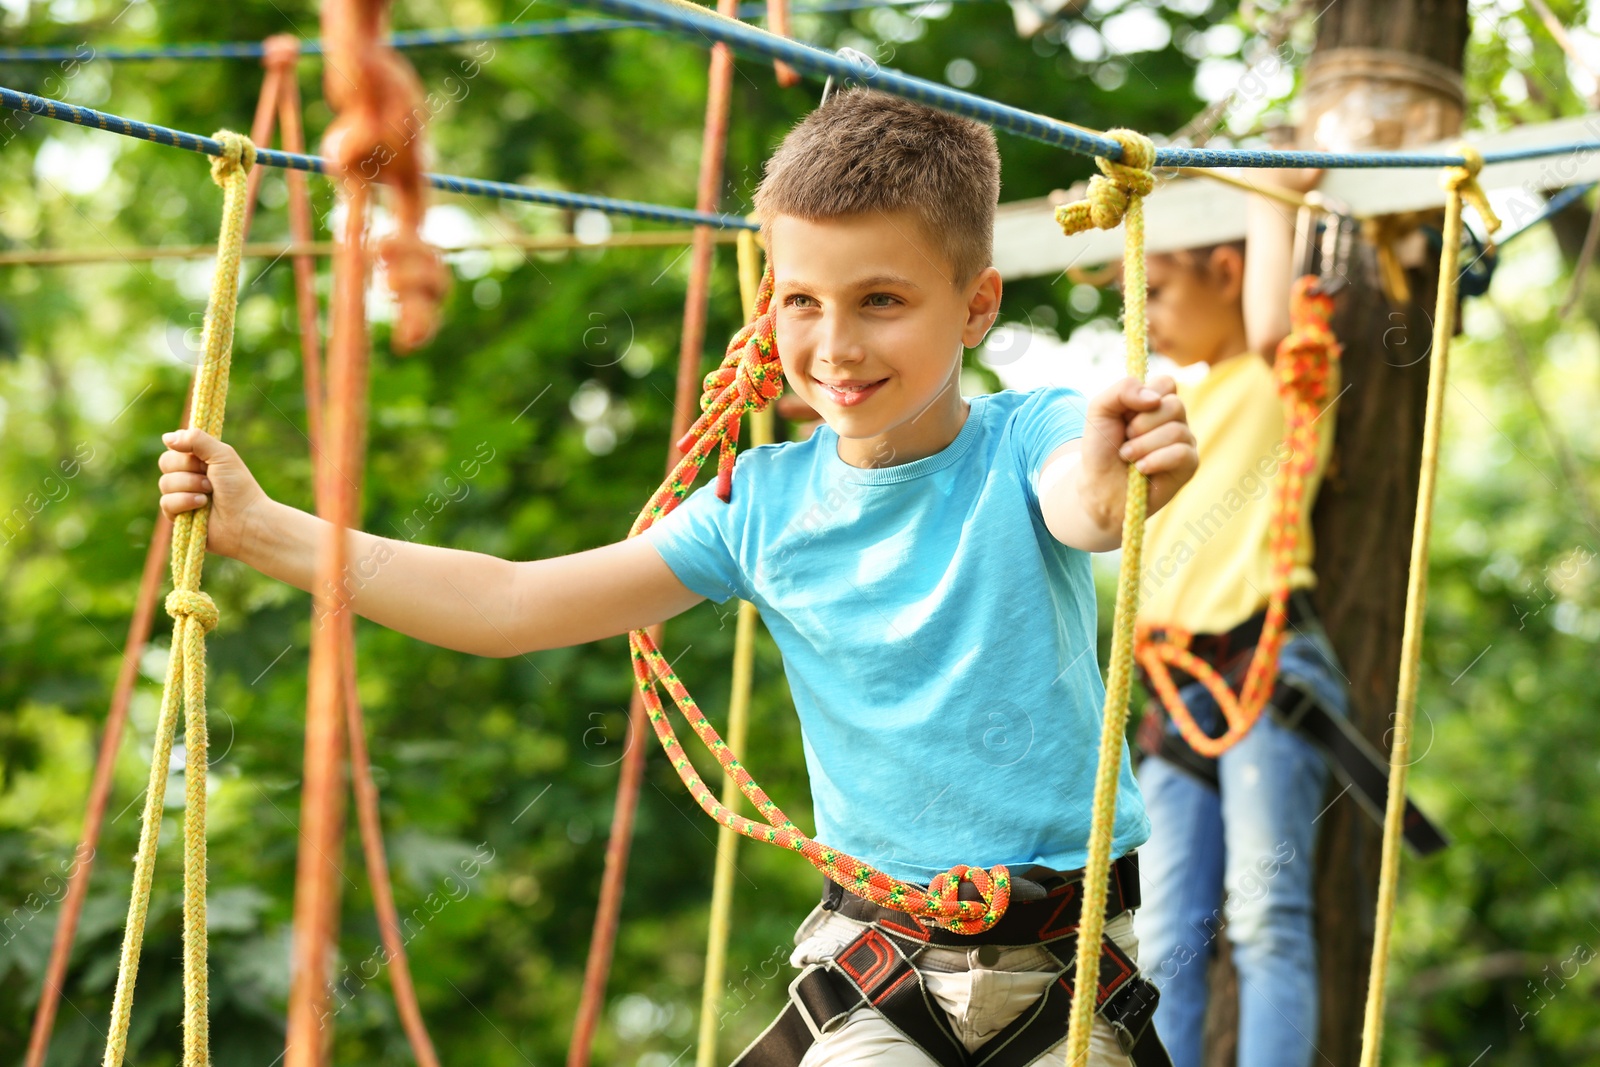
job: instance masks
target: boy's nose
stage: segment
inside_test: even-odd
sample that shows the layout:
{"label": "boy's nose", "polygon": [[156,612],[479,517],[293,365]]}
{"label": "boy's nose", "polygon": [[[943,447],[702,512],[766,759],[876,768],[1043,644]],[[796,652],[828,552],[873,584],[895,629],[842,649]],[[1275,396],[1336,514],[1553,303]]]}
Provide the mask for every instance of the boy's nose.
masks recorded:
{"label": "boy's nose", "polygon": [[846,369],[860,363],[865,354],[859,341],[848,324],[836,318],[823,330],[815,355],[815,363],[821,370],[831,365]]}

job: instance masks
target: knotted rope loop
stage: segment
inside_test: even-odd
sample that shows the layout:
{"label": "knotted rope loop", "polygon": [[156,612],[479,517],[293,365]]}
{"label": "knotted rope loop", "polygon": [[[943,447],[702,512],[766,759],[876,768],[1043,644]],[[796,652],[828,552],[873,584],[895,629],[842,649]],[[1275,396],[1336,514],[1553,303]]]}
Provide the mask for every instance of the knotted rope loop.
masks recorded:
{"label": "knotted rope loop", "polygon": [[208,633],[215,628],[220,618],[218,609],[209,594],[196,590],[173,589],[167,597],[165,603],[167,613],[175,620],[187,617],[193,619],[199,626],[202,633]]}
{"label": "knotted rope loop", "polygon": [[1484,224],[1488,236],[1486,252],[1494,249],[1492,234],[1501,227],[1501,221],[1493,210],[1487,196],[1477,179],[1484,164],[1481,152],[1467,142],[1458,142],[1453,148],[1464,157],[1464,165],[1447,167],[1441,178],[1441,186],[1458,196],[1477,211]]}
{"label": "knotted rope loop", "polygon": [[211,158],[211,174],[214,182],[225,190],[230,179],[237,174],[246,174],[255,163],[256,153],[255,146],[247,136],[228,130],[219,130],[214,137],[222,143],[224,150],[222,155]]}
{"label": "knotted rope loop", "polygon": [[[206,710],[205,634],[216,626],[219,615],[215,603],[200,588],[206,552],[209,504],[178,515],[173,524],[170,565],[174,588],[164,602],[175,623],[149,774],[132,890],[103,1062],[104,1067],[121,1067],[126,1051],[132,1004],[150,898],[173,744],[180,710],[185,721],[183,945],[184,1026],[182,1067],[207,1067],[209,1061],[208,958],[206,911],[206,788],[208,761]],[[256,158],[251,139],[224,129],[216,134],[225,152],[211,162],[212,178],[225,192],[216,263],[205,319],[201,361],[194,386],[189,426],[222,437],[237,304],[248,187],[247,175]]]}
{"label": "knotted rope loop", "polygon": [[[881,906],[905,912],[918,919],[958,933],[972,934],[988,930],[1003,916],[1010,902],[1011,879],[1004,864],[987,869],[958,865],[934,877],[926,887],[900,881],[850,855],[806,836],[750,775],[700,709],[646,630],[635,630],[629,636],[635,679],[656,736],[676,772],[700,807],[717,822],[739,834],[798,852],[823,875],[852,893]],[[700,778],[673,731],[656,686],[664,687],[693,729],[766,823],[744,817],[721,803]],[[981,900],[959,900],[960,882],[970,881],[978,888]]]}
{"label": "knotted rope loop", "polygon": [[1058,207],[1054,216],[1064,233],[1071,235],[1091,228],[1112,229],[1121,223],[1135,197],[1147,196],[1154,188],[1153,166],[1156,148],[1151,140],[1136,131],[1120,128],[1107,131],[1106,135],[1118,141],[1123,147],[1122,161],[1116,161],[1096,156],[1096,164],[1103,173],[1090,178],[1085,199]]}
{"label": "knotted rope loop", "polygon": [[1320,402],[1327,396],[1329,366],[1340,350],[1331,326],[1334,305],[1332,295],[1316,291],[1316,278],[1307,276],[1297,280],[1292,290],[1290,304],[1291,331],[1278,346],[1275,363],[1280,391],[1289,401]]}
{"label": "knotted rope loop", "polygon": [[[978,890],[984,909],[984,919],[990,922],[997,921],[1008,908],[1011,890],[1010,879],[1001,867],[995,868],[995,874],[982,868],[965,865],[958,865],[935,876],[929,883],[928,895],[946,907],[954,909],[960,900],[959,892],[962,881],[972,883]],[[968,921],[961,932],[976,932],[984,928],[981,922]]]}
{"label": "knotted rope loop", "polygon": [[685,464],[692,462],[691,483],[712,446],[719,448],[717,495],[724,501],[731,500],[731,487],[741,420],[747,412],[763,410],[783,392],[783,371],[776,344],[775,311],[771,306],[774,285],[770,264],[763,274],[758,289],[755,316],[734,336],[719,367],[705,376],[700,404],[703,413],[676,444],[686,455]]}
{"label": "knotted rope loop", "polygon": [[301,52],[301,41],[296,35],[284,33],[270,36],[263,40],[263,66],[269,69],[276,67],[292,69],[297,65]]}

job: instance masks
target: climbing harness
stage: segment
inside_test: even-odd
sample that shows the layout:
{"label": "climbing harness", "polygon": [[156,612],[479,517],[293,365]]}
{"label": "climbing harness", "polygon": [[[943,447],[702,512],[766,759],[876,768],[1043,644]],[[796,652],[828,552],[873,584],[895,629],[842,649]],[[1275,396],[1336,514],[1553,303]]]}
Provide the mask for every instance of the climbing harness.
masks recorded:
{"label": "climbing harness", "polygon": [[[883,908],[847,894],[836,882],[825,880],[821,909],[838,913],[864,926],[856,937],[828,959],[807,965],[789,985],[789,1002],[777,1018],[733,1061],[732,1067],[796,1067],[814,1043],[838,1029],[857,1008],[870,1007],[942,1067],[1026,1067],[1064,1039],[1075,982],[1070,972],[1077,948],[1083,903],[1081,872],[1057,872],[1036,865],[1015,878],[1017,897],[1000,921],[984,933],[962,935],[931,927],[905,912]],[[926,947],[1020,946],[1039,946],[1050,955],[1056,976],[1044,994],[980,1047],[969,1051],[957,1036],[946,1014],[927,991],[916,961]],[[1111,938],[1101,935],[1100,974],[1093,1011],[1109,1024],[1136,1067],[1171,1067],[1171,1061],[1151,1024],[1160,993],[1139,971],[1135,963]],[[1131,853],[1112,863],[1105,894],[1104,919],[1108,921],[1139,906],[1138,864]]]}
{"label": "climbing harness", "polygon": [[[185,713],[184,905],[183,909],[184,1067],[204,1067],[209,1062],[206,909],[206,801],[207,733],[205,695],[205,634],[216,627],[220,615],[213,600],[200,589],[206,550],[209,503],[174,519],[171,566],[174,588],[164,603],[174,628],[143,811],[139,845],[103,1067],[120,1067],[125,1056],[134,990],[152,886],[156,851],[166,794],[168,773],[180,699]],[[225,129],[216,135],[225,151],[210,164],[212,177],[225,193],[216,267],[203,327],[202,362],[196,381],[190,426],[220,439],[224,419],[238,291],[247,175],[256,155],[249,138]]]}
{"label": "climbing harness", "polygon": [[[1297,676],[1279,672],[1264,711],[1284,729],[1297,730],[1313,743],[1361,807],[1381,826],[1388,782],[1388,761],[1345,716],[1331,712],[1310,684]],[[1223,635],[1193,635],[1188,651],[1211,667],[1230,687],[1236,684],[1254,655],[1266,615],[1263,610]],[[1189,774],[1215,792],[1221,787],[1217,759],[1198,754],[1181,736],[1165,728],[1160,704],[1148,708],[1139,727],[1140,748]],[[1404,839],[1420,857],[1442,850],[1449,842],[1441,829],[1408,797],[1404,822]],[[1293,589],[1288,598],[1288,624],[1299,633],[1321,629],[1317,614],[1306,589]],[[1197,680],[1176,666],[1170,683],[1180,691]]]}
{"label": "climbing harness", "polygon": [[[1328,384],[1340,351],[1331,331],[1332,297],[1319,290],[1320,278],[1308,274],[1297,278],[1290,296],[1291,331],[1278,346],[1275,368],[1285,419],[1284,443],[1290,457],[1278,470],[1269,538],[1273,579],[1264,620],[1242,687],[1237,694],[1212,664],[1190,648],[1195,635],[1172,625],[1146,621],[1139,624],[1137,659],[1186,743],[1198,754],[1213,759],[1239,742],[1257,722],[1273,691],[1281,648],[1287,639],[1289,592],[1299,538],[1305,484],[1316,468],[1320,443],[1318,420],[1328,401]],[[1167,666],[1174,665],[1204,684],[1223,714],[1228,729],[1219,737],[1212,737],[1199,727],[1172,679]]]}

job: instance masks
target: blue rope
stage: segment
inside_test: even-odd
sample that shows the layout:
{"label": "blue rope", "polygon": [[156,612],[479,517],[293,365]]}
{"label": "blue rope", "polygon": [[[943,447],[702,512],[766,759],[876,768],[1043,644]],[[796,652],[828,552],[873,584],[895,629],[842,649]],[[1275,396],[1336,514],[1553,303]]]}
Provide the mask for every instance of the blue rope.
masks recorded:
{"label": "blue rope", "polygon": [[1566,188],[1549,199],[1540,213],[1526,223],[1496,240],[1496,247],[1502,247],[1516,237],[1539,225],[1579,200],[1598,184],[1591,182]]}
{"label": "blue rope", "polygon": [[[718,15],[688,3],[659,0],[580,0],[588,7],[650,21],[690,39],[724,43],[735,49],[782,60],[795,69],[818,76],[844,78],[946,111],[975,119],[1005,131],[1079,153],[1120,160],[1123,149],[1118,142],[1096,131],[999,103],[936,83],[806,45]],[[1163,147],[1155,150],[1156,167],[1195,166],[1366,168],[1463,166],[1464,162],[1458,155],[1392,152],[1345,153]],[[1600,149],[1600,141],[1581,141],[1568,144],[1483,153],[1485,164],[1535,158],[1572,151]]]}
{"label": "blue rope", "polygon": [[[520,185],[430,173],[424,177],[431,187],[454,193],[580,209],[586,208],[655,221],[687,223],[726,229],[756,229],[756,225],[737,215],[701,212],[655,204],[539,189]],[[0,107],[105,130],[131,137],[214,156],[223,154],[223,144],[211,138],[145,123],[0,87]],[[319,157],[260,147],[256,151],[257,164],[327,175],[327,162]]]}
{"label": "blue rope", "polygon": [[[162,46],[95,49],[85,43],[70,47],[26,47],[0,48],[0,62],[123,61],[260,58],[265,54],[262,42],[212,42]],[[431,29],[394,33],[388,42],[397,49],[426,48],[490,40],[511,40],[654,27],[651,22],[576,18],[491,25],[474,29],[451,30]],[[996,0],[827,0],[791,7],[791,14],[817,14],[900,6],[931,6],[941,3],[992,3]],[[765,2],[741,4],[738,14],[743,20],[765,16]],[[301,43],[302,55],[322,55],[321,40],[308,40]]]}

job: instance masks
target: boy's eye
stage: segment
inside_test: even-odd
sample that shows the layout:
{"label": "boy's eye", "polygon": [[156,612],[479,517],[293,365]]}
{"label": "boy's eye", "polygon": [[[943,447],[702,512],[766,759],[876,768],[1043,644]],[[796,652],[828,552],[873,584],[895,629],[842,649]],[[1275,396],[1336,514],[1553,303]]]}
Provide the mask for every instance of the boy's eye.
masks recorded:
{"label": "boy's eye", "polygon": [[881,308],[888,307],[900,301],[891,294],[885,293],[875,293],[869,295],[866,299],[869,306]]}

